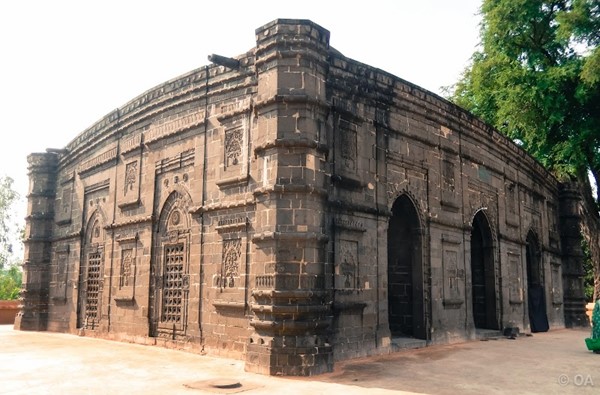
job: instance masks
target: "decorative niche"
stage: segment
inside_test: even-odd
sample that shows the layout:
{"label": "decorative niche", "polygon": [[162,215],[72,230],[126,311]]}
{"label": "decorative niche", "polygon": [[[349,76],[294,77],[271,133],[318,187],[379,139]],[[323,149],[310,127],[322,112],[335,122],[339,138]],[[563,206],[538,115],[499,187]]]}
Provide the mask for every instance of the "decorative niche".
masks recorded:
{"label": "decorative niche", "polygon": [[231,117],[221,118],[223,128],[222,141],[222,153],[220,167],[220,176],[217,185],[221,188],[247,184],[249,177],[249,155],[248,151],[249,143],[249,125],[250,127],[249,113],[242,113]]}
{"label": "decorative niche", "polygon": [[138,233],[127,235],[121,235],[117,237],[120,253],[117,270],[118,275],[117,284],[117,289],[115,299],[116,305],[130,305],[134,304],[135,298],[135,288],[137,273],[137,265]]}

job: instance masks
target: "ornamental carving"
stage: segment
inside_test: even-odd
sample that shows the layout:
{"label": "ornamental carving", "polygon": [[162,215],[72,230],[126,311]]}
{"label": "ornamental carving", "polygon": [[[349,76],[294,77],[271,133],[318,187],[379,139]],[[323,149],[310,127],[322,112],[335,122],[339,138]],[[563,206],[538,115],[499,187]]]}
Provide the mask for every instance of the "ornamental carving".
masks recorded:
{"label": "ornamental carving", "polygon": [[132,277],[133,255],[133,249],[127,249],[122,251],[121,269],[120,278],[120,283],[119,281],[120,288],[125,287],[132,285]]}
{"label": "ornamental carving", "polygon": [[358,286],[358,244],[356,241],[346,240],[340,240],[339,244],[340,260],[336,266],[335,271],[335,285],[336,289],[356,289]]}
{"label": "ornamental carving", "polygon": [[348,121],[341,119],[340,122],[340,134],[341,154],[344,163],[347,168],[351,169],[355,169],[356,165],[357,155],[357,132],[358,126]]}
{"label": "ornamental carving", "polygon": [[137,181],[138,167],[138,162],[134,161],[126,165],[125,176],[125,180],[124,195],[127,195],[128,191],[133,191],[135,185]]}
{"label": "ornamental carving", "polygon": [[225,167],[235,166],[239,164],[241,159],[243,142],[243,133],[241,128],[234,128],[236,129],[227,130],[225,133]]}
{"label": "ornamental carving", "polygon": [[222,263],[223,261],[222,274],[223,280],[221,284],[223,288],[233,288],[235,285],[235,278],[239,276],[239,272],[241,253],[241,239],[233,239],[229,240],[225,240],[223,244]]}

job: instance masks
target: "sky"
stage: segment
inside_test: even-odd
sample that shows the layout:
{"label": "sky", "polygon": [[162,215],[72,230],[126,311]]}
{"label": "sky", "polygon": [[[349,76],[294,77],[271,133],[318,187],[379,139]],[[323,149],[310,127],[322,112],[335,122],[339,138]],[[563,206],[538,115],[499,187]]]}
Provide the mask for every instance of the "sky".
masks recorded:
{"label": "sky", "polygon": [[214,53],[231,57],[243,54],[255,46],[255,29],[277,18],[308,19],[331,31],[330,45],[346,56],[388,72],[438,94],[442,94],[442,87],[455,84],[479,43],[479,7],[482,0],[411,0],[327,1],[323,0],[279,1],[131,0],[74,1],[60,0],[15,0],[0,2],[0,133],[3,138],[0,144],[0,176],[9,176],[15,180],[14,188],[23,198],[16,208],[16,218],[24,218],[28,182],[26,157],[33,152],[43,152],[48,148],[63,148],[82,131],[110,112],[157,85],[209,63],[206,56]]}

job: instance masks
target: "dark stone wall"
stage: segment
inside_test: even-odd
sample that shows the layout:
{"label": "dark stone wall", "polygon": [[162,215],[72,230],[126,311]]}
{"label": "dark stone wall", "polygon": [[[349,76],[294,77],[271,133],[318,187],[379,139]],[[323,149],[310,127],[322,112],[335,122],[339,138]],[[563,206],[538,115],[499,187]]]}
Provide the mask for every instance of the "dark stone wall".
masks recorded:
{"label": "dark stone wall", "polygon": [[[307,20],[277,20],[256,29],[257,47],[234,59],[212,56],[214,63],[157,86],[101,119],[58,152],[31,155],[26,277],[20,329],[50,330],[199,351],[245,359],[247,371],[281,375],[312,375],[332,370],[334,361],[392,351],[399,335],[430,344],[476,339],[482,329],[529,328],[528,275],[533,269],[543,288],[550,328],[564,327],[566,310],[579,315],[578,256],[562,230],[571,204],[559,198],[559,183],[520,148],[472,115],[433,94],[385,72],[347,58],[329,46],[329,31]],[[485,320],[475,320],[474,308],[485,306]],[[472,260],[481,268],[481,281],[474,278]],[[537,253],[534,269],[527,254]],[[474,231],[478,231],[475,251],[472,243]],[[537,240],[535,252],[526,240]]]}

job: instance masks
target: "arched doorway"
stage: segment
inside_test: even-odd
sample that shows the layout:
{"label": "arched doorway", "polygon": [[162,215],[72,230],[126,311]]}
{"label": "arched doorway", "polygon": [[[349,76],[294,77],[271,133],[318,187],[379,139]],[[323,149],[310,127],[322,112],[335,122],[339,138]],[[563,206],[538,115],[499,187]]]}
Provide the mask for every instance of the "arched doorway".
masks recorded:
{"label": "arched doorway", "polygon": [[499,329],[497,309],[496,290],[496,280],[493,249],[493,241],[491,229],[488,220],[483,212],[479,211],[474,217],[471,235],[471,270],[472,292],[472,302],[473,318],[475,327],[481,329]]}
{"label": "arched doorway", "polygon": [[421,228],[417,211],[411,199],[406,195],[402,195],[394,202],[388,230],[388,305],[390,330],[393,336],[415,337],[421,339],[427,339],[425,320],[422,251]]}
{"label": "arched doorway", "polygon": [[531,331],[534,332],[546,332],[549,328],[547,317],[541,260],[541,253],[538,239],[535,233],[529,230],[526,240],[526,257],[527,279],[528,301],[528,309]]}
{"label": "arched doorway", "polygon": [[86,227],[80,264],[78,284],[77,323],[78,328],[94,329],[98,327],[101,319],[101,315],[104,273],[104,250],[105,234],[103,217],[99,211],[96,211],[90,218]]}
{"label": "arched doorway", "polygon": [[185,192],[174,191],[168,197],[159,216],[158,225],[154,239],[154,245],[150,277],[149,309],[150,331],[150,337],[163,337],[175,340],[186,336],[188,313],[189,289],[189,269],[190,223],[189,213],[190,202],[189,195]]}

